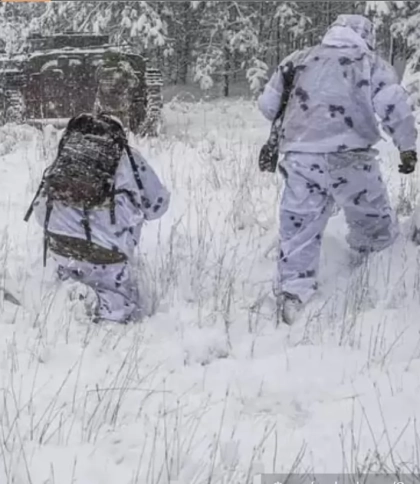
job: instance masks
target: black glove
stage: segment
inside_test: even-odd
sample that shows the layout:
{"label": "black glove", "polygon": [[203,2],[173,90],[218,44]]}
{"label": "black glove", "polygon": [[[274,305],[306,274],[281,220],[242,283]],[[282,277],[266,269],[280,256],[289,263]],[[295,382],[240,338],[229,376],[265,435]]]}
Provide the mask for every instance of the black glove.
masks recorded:
{"label": "black glove", "polygon": [[406,151],[400,153],[401,164],[399,166],[399,172],[406,175],[411,174],[415,171],[415,169],[417,162],[417,153],[414,151]]}

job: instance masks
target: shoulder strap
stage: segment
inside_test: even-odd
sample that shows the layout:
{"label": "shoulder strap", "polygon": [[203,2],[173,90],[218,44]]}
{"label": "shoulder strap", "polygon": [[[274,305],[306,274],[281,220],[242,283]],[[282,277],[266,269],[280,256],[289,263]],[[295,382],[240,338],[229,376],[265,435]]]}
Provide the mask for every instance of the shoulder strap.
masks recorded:
{"label": "shoulder strap", "polygon": [[127,143],[125,147],[127,153],[130,161],[131,166],[134,176],[136,183],[140,191],[144,191],[144,186],[140,176],[139,170],[130,147]]}
{"label": "shoulder strap", "polygon": [[51,216],[53,209],[53,204],[50,198],[48,197],[46,204],[46,214],[44,222],[44,238],[43,259],[43,266],[46,267],[47,259],[47,255],[49,244],[49,231],[48,233],[49,224]]}
{"label": "shoulder strap", "polygon": [[28,222],[33,213],[34,208],[35,204],[41,193],[41,192],[45,185],[45,176],[47,172],[47,169],[43,174],[42,179],[34,197],[24,218],[24,222]]}
{"label": "shoulder strap", "polygon": [[273,121],[272,129],[278,129],[281,124],[284,117],[291,92],[292,92],[298,66],[307,59],[310,53],[313,52],[313,47],[303,50],[289,56],[290,60],[284,65],[279,67],[283,76],[283,92],[278,113]]}
{"label": "shoulder strap", "polygon": [[92,240],[92,233],[90,224],[89,219],[89,211],[88,211],[85,206],[83,210],[83,215],[82,224],[84,228],[87,242],[91,242]]}
{"label": "shoulder strap", "polygon": [[278,121],[283,119],[284,117],[287,106],[293,86],[296,71],[295,67],[290,60],[284,67],[280,67],[283,77],[283,92],[280,104],[280,108],[273,121],[273,126],[277,128]]}

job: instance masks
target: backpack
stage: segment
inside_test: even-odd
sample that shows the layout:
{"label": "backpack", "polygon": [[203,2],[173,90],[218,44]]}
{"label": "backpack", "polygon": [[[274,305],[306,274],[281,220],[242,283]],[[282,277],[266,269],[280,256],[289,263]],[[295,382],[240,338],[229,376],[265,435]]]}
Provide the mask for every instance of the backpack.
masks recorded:
{"label": "backpack", "polygon": [[[26,222],[31,217],[36,201],[40,195],[46,198],[46,216],[44,224],[44,267],[46,263],[46,255],[49,245],[54,252],[61,255],[98,264],[107,264],[121,262],[126,259],[125,255],[120,253],[117,248],[111,251],[98,246],[92,242],[89,214],[90,210],[109,208],[111,224],[115,225],[115,196],[123,191],[115,189],[115,175],[124,151],[128,154],[136,182],[141,193],[143,193],[143,186],[137,165],[132,154],[123,128],[117,120],[106,114],[93,115],[89,114],[82,114],[71,119],[59,144],[57,157],[44,173],[43,178],[32,203],[25,217]],[[84,215],[82,221],[86,237],[86,241],[50,233],[48,228],[55,201],[67,206],[80,209]],[[136,205],[132,192],[125,191],[132,203]]]}

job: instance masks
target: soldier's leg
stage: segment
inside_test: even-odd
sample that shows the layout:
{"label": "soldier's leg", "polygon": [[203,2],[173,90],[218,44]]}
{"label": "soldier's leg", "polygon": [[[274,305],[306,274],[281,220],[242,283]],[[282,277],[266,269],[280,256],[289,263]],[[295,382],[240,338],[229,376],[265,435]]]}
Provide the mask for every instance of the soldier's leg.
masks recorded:
{"label": "soldier's leg", "polygon": [[310,299],[317,289],[317,280],[322,239],[323,234],[332,210],[333,202],[327,188],[328,182],[328,175],[324,155],[291,153],[286,156],[284,164],[287,174],[280,210],[280,252],[278,262],[278,277],[276,289],[277,296],[284,293],[296,296],[304,304]]}
{"label": "soldier's leg", "polygon": [[89,276],[85,278],[85,283],[92,287],[95,291],[98,297],[97,317],[101,319],[123,323],[141,318],[142,312],[140,297],[137,284],[129,264],[127,263],[114,264],[99,266],[94,266]]}
{"label": "soldier's leg", "polygon": [[86,262],[80,262],[58,256],[54,256],[57,266],[58,275],[61,280],[65,280],[69,279],[86,285],[92,288],[97,296],[98,302],[96,314],[99,319],[114,321],[124,323],[131,319],[136,320],[142,316],[142,310],[138,288],[134,277],[128,263],[124,263],[104,265],[96,265]]}
{"label": "soldier's leg", "polygon": [[347,240],[353,250],[363,253],[380,251],[392,245],[399,233],[397,218],[390,204],[387,189],[382,177],[377,158],[377,150],[369,150],[362,152],[356,152],[331,155],[329,159],[330,163],[330,171],[332,180],[331,191],[337,203],[343,208],[349,229]]}

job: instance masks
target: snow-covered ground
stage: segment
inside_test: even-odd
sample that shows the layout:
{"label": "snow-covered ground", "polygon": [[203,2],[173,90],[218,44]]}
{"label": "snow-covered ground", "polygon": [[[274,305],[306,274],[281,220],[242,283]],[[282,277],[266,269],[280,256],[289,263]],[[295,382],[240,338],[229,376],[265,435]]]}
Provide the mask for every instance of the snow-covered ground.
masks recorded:
{"label": "snow-covered ground", "polygon": [[387,143],[382,143],[383,169],[402,222],[402,235],[393,248],[370,259],[368,265],[351,270],[342,213],[332,219],[325,236],[319,297],[308,307],[299,325],[275,329],[269,296],[275,267],[274,252],[265,254],[276,239],[280,179],[258,171],[256,158],[269,128],[250,100],[194,104],[172,102],[165,107],[165,131],[159,140],[137,143],[173,192],[170,213],[144,230],[138,270],[143,289],[156,313],[141,325],[126,327],[91,325],[84,312],[84,289],[72,284],[56,285],[51,269],[42,269],[42,233],[33,220],[28,226],[22,220],[46,165],[54,157],[58,132],[47,128],[42,135],[33,128],[1,128],[0,133],[0,255],[4,287],[22,300],[21,309],[2,299],[0,327],[0,484],[200,484],[251,484],[255,473],[295,471],[345,473],[371,470],[413,472],[419,469],[418,393],[420,389],[420,250],[409,241],[411,205],[418,193],[419,179],[398,176],[396,151]]}

